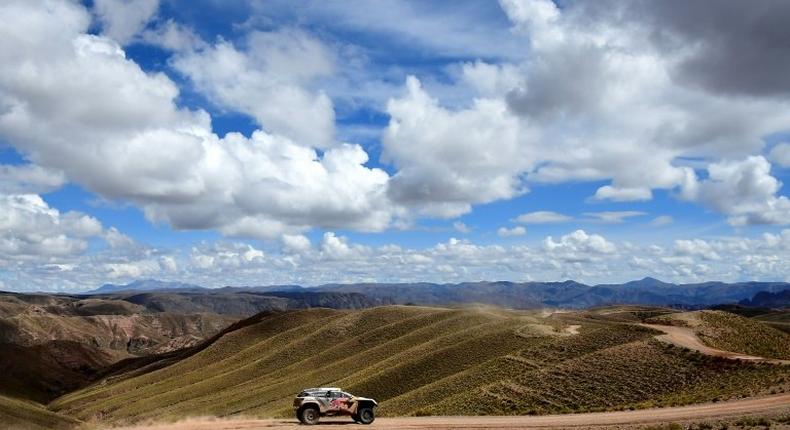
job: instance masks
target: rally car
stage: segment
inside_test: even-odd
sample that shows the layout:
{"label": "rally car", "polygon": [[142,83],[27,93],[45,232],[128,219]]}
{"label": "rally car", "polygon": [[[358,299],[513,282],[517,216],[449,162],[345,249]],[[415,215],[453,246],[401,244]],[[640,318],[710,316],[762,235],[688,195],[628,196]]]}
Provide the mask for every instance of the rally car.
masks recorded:
{"label": "rally car", "polygon": [[321,416],[349,416],[358,423],[369,424],[375,420],[374,410],[378,403],[373,399],[355,396],[343,391],[339,388],[331,387],[329,388],[309,388],[300,392],[294,400],[293,406],[297,417],[302,424],[312,425],[318,423]]}

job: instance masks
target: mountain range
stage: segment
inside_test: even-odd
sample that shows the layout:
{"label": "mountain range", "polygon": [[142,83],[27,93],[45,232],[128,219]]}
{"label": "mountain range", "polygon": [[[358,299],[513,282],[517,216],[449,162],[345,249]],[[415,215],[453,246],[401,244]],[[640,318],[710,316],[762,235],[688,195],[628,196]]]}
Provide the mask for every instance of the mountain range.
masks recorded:
{"label": "mountain range", "polygon": [[[379,283],[327,284],[314,287],[304,287],[296,285],[246,286],[211,289],[188,283],[142,280],[123,285],[107,284],[86,293],[91,295],[142,292],[157,292],[155,299],[147,296],[127,297],[128,301],[156,301],[163,310],[198,311],[209,311],[221,313],[252,314],[251,310],[324,306],[335,308],[360,308],[385,304],[449,305],[475,303],[496,305],[508,308],[526,309],[544,307],[585,308],[617,304],[635,304],[694,308],[724,304],[736,304],[749,305],[751,299],[759,293],[780,295],[771,302],[773,307],[788,306],[789,282],[748,282],[728,283],[715,281],[683,284],[670,283],[649,277],[620,284],[605,284],[589,285],[571,280],[556,282],[529,282],[487,281],[455,283]],[[222,306],[239,307],[228,303],[240,301],[256,303],[238,311],[221,310]],[[289,301],[288,306],[277,306],[271,303],[274,297]],[[175,296],[162,296],[163,292],[175,292]],[[338,296],[333,293],[343,293],[348,296]],[[265,306],[257,302],[268,301]],[[336,303],[339,297],[344,304]]]}
{"label": "mountain range", "polygon": [[[313,287],[286,286],[288,292],[338,292],[363,294],[371,299],[400,304],[435,305],[448,305],[472,303],[488,304],[511,308],[524,309],[545,307],[586,308],[616,304],[633,304],[695,308],[723,304],[734,304],[751,299],[760,292],[777,293],[790,290],[790,282],[750,282],[728,283],[714,281],[699,283],[683,284],[667,283],[654,278],[647,277],[642,279],[619,284],[607,284],[589,285],[570,280],[559,282],[468,282],[453,284],[421,283],[381,283],[329,284]],[[233,290],[254,291],[270,293],[284,287],[276,286],[260,287],[228,287],[221,290]],[[786,294],[784,304],[788,307]],[[779,301],[774,306],[782,307]]]}

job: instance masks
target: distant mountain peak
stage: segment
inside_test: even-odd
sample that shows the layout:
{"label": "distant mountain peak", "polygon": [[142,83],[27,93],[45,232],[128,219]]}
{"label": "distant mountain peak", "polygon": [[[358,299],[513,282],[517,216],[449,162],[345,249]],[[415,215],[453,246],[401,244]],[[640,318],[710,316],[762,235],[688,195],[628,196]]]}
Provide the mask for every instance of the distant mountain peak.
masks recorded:
{"label": "distant mountain peak", "polygon": [[197,289],[204,289],[203,287],[196,285],[187,283],[179,282],[164,281],[153,279],[142,279],[140,280],[136,280],[124,285],[112,284],[105,284],[98,288],[87,292],[87,294],[106,294],[115,293],[123,291],[145,291]]}
{"label": "distant mountain peak", "polygon": [[628,282],[623,285],[630,287],[640,287],[663,286],[669,286],[674,285],[649,276],[647,276],[641,279]]}

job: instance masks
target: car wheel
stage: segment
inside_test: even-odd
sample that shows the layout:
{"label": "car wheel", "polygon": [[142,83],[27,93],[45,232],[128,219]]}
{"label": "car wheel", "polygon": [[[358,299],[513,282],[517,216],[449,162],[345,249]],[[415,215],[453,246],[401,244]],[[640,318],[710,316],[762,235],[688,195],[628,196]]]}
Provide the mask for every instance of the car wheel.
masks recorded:
{"label": "car wheel", "polygon": [[373,408],[368,407],[364,407],[359,410],[358,415],[360,423],[365,424],[370,424],[374,421],[375,417]]}
{"label": "car wheel", "polygon": [[309,425],[313,425],[318,423],[320,416],[318,408],[312,406],[308,406],[300,410],[299,416],[299,420],[304,424]]}

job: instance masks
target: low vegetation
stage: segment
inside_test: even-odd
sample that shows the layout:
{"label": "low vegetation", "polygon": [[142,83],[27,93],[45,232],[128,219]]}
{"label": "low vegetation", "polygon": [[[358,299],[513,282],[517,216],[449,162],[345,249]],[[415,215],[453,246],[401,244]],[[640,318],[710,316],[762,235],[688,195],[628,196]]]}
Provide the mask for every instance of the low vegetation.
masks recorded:
{"label": "low vegetation", "polygon": [[124,423],[148,419],[173,420],[195,415],[224,416],[290,416],[293,395],[305,386],[338,386],[379,400],[381,415],[535,414],[612,410],[676,405],[785,391],[790,387],[790,366],[746,363],[705,356],[655,341],[656,332],[632,323],[667,311],[624,308],[570,313],[553,313],[504,311],[491,308],[450,309],[409,306],[388,306],[358,311],[319,309],[264,313],[235,327],[198,348],[122,365],[92,385],[59,398],[49,406],[55,411],[84,420]]}
{"label": "low vegetation", "polygon": [[66,429],[74,427],[79,423],[77,420],[54,413],[46,409],[42,406],[38,404],[0,395],[0,427],[7,430],[39,430]]}
{"label": "low vegetation", "polygon": [[790,359],[790,335],[782,332],[757,321],[735,315],[731,313],[719,311],[706,311],[700,313],[701,325],[698,329],[698,333],[702,341],[715,348],[746,353],[752,355],[781,359]]}
{"label": "low vegetation", "polygon": [[[707,310],[703,311],[675,313],[655,317],[645,320],[651,323],[683,326],[693,329],[702,342],[711,347],[727,351],[731,351],[756,356],[778,359],[790,359],[790,334],[777,329],[759,320],[759,316],[750,318],[719,310]],[[780,322],[783,316],[772,313],[767,317]]]}

